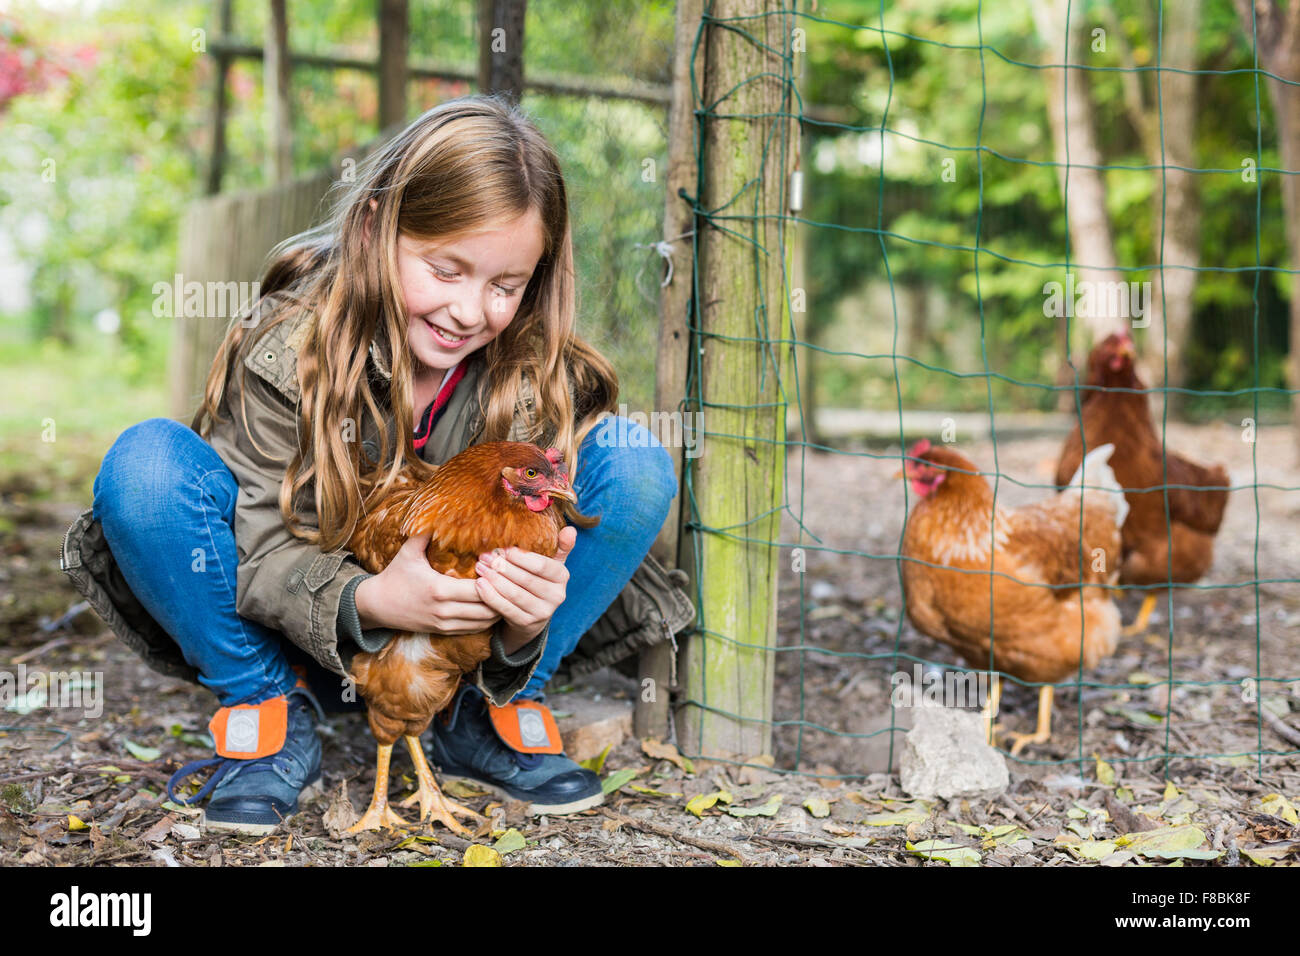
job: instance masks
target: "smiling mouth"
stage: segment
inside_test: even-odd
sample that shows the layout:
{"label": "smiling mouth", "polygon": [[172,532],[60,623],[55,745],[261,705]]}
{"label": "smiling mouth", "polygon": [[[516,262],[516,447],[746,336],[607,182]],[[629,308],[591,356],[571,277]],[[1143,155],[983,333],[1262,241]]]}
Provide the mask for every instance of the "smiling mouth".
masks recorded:
{"label": "smiling mouth", "polygon": [[440,328],[425,320],[425,324],[429,327],[436,341],[448,347],[454,347],[463,343],[470,336],[460,336],[454,335]]}

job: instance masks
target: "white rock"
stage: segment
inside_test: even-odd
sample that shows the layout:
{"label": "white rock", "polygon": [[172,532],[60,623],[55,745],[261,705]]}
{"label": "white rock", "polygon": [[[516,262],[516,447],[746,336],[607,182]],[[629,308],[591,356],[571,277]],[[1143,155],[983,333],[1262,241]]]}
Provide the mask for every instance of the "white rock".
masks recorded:
{"label": "white rock", "polygon": [[919,799],[988,798],[1002,794],[1009,784],[1009,774],[1003,756],[987,743],[985,723],[978,713],[933,706],[913,707],[914,725],[905,737],[900,758],[900,782],[903,790]]}

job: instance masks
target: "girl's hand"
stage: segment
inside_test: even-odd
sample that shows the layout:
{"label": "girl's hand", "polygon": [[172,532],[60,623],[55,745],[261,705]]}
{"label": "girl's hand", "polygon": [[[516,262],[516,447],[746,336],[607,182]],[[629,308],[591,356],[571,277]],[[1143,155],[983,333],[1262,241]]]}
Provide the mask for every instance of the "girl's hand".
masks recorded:
{"label": "girl's hand", "polygon": [[498,613],[505,623],[503,642],[507,653],[512,653],[529,642],[541,632],[566,597],[569,574],[565,563],[576,542],[576,528],[567,526],[560,530],[558,551],[553,558],[514,547],[481,556],[475,570],[480,576],[474,581],[479,597],[487,607]]}
{"label": "girl's hand", "polygon": [[451,636],[478,633],[488,629],[502,616],[479,598],[474,580],[457,578],[442,574],[430,567],[426,555],[430,534],[408,539],[390,564],[379,574],[363,581],[353,592],[362,628],[381,626],[414,633],[428,632]]}

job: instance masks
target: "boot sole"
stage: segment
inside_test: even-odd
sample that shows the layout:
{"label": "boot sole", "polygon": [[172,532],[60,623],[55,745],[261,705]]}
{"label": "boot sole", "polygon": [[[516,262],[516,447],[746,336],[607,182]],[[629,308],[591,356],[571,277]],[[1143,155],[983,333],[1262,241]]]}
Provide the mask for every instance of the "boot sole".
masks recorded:
{"label": "boot sole", "polygon": [[[557,803],[529,802],[527,812],[530,816],[559,815],[573,814],[602,805],[605,800],[605,793],[600,792],[567,802]],[[456,774],[444,773],[439,775],[443,783],[458,782],[477,788],[487,790],[500,797],[511,800],[527,800],[497,785],[472,777]]]}
{"label": "boot sole", "polygon": [[[205,809],[201,814],[199,822],[200,829],[224,833],[235,833],[258,836],[268,834],[278,829],[282,821],[278,819],[273,823],[209,820]],[[324,791],[323,781],[318,773],[299,793],[294,811],[282,818],[287,821],[302,812],[302,805],[321,795]]]}

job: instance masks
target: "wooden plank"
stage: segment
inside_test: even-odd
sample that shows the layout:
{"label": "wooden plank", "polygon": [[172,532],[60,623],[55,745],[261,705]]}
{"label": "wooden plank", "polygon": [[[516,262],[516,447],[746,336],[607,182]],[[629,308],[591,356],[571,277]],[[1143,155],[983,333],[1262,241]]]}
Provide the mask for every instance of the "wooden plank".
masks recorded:
{"label": "wooden plank", "polygon": [[[668,105],[672,98],[671,85],[641,81],[628,77],[589,77],[565,73],[530,71],[524,81],[524,88],[530,91],[556,95],[633,101],[656,105]],[[290,65],[332,70],[352,70],[374,74],[380,68],[377,60],[331,54],[298,53],[290,51]],[[452,63],[421,61],[408,64],[408,75],[415,79],[435,79],[453,82],[477,82],[477,68],[471,69]],[[857,115],[851,108],[804,102],[803,119],[826,123],[851,124],[857,122]],[[260,45],[219,40],[209,44],[209,52],[226,54],[233,58],[262,60],[264,54]]]}
{"label": "wooden plank", "polygon": [[380,129],[404,125],[407,112],[407,95],[409,39],[409,0],[377,0],[379,25],[378,93]]}
{"label": "wooden plank", "polygon": [[768,543],[778,540],[783,481],[786,402],[781,380],[789,371],[787,340],[792,337],[783,303],[784,236],[781,226],[787,183],[797,149],[797,125],[779,113],[794,111],[780,53],[788,48],[794,19],[773,0],[718,0],[709,11],[714,18],[732,21],[725,27],[710,27],[704,44],[703,99],[716,115],[705,117],[700,205],[718,212],[715,226],[701,224],[698,323],[701,329],[697,366],[707,432],[693,468],[693,488],[701,529],[691,533],[700,575],[702,632],[688,642],[686,669],[691,704],[683,709],[683,745],[704,755],[767,753],[770,749],[779,550]]}
{"label": "wooden plank", "polygon": [[[253,283],[260,279],[268,252],[282,240],[315,224],[326,212],[321,201],[334,180],[331,170],[277,187],[207,197],[192,202],[181,221],[178,272],[181,283]],[[169,375],[171,384],[170,415],[188,423],[201,399],[208,371],[235,311],[229,308],[224,314],[174,316]]]}
{"label": "wooden plank", "polygon": [[[677,3],[672,81],[673,100],[669,110],[667,167],[664,172],[665,207],[662,239],[673,246],[671,282],[661,289],[659,337],[654,408],[664,412],[677,410],[686,391],[689,339],[688,313],[694,274],[693,247],[694,212],[679,192],[696,195],[696,123],[690,73],[691,49],[698,32],[703,0],[681,0]],[[636,704],[634,731],[639,738],[651,736],[667,741],[670,735],[669,716],[674,668],[672,643],[665,642],[641,652],[637,669],[642,689]],[[678,559],[683,491],[679,492],[651,551],[667,568],[681,567]],[[682,475],[683,447],[669,442],[673,436],[664,433],[667,424],[661,415],[659,438],[671,454],[678,477]]]}

